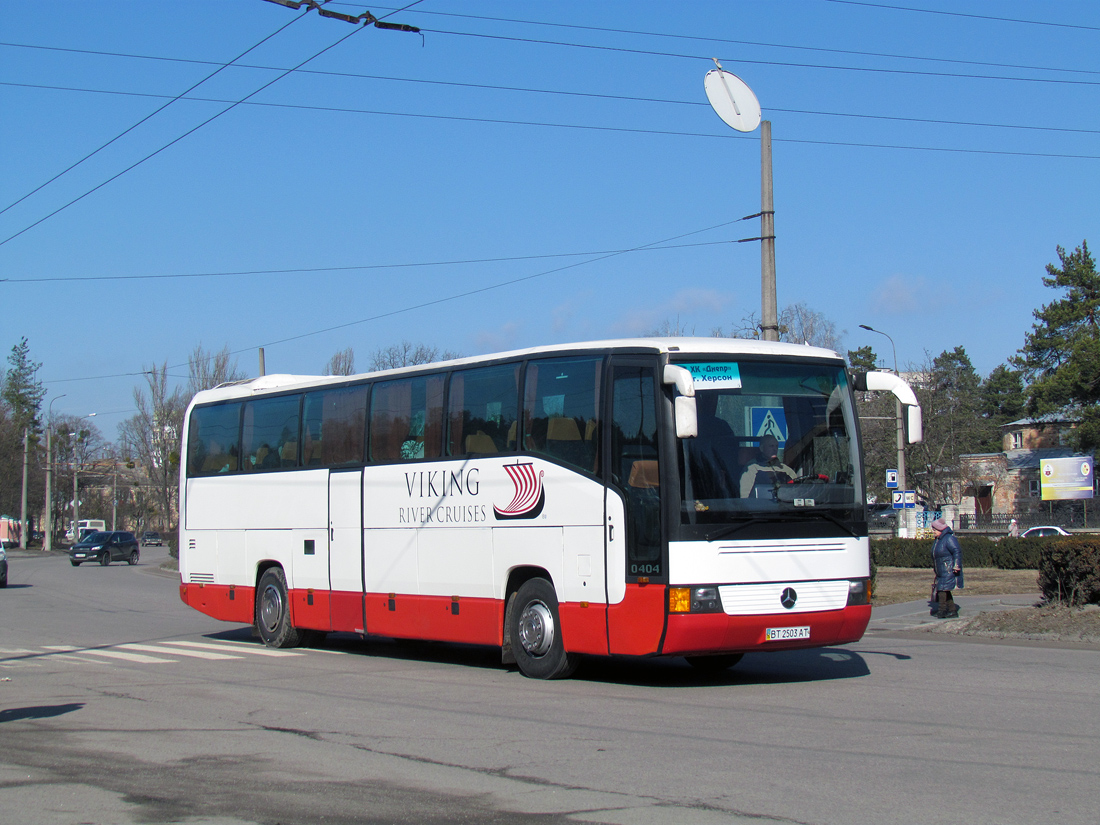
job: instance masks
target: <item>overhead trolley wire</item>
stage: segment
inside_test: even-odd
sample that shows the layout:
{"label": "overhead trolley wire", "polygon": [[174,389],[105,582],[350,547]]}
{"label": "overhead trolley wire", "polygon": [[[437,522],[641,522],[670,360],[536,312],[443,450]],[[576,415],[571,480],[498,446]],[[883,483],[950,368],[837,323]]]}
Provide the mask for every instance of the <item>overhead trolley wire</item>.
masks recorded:
{"label": "overhead trolley wire", "polygon": [[221,64],[212,72],[182,92],[172,97],[165,103],[120,133],[10,204],[0,210],[2,214],[30,197],[134,130],[233,64],[238,60],[268,41],[302,18],[300,14],[255,44],[227,63]]}
{"label": "overhead trolley wire", "polygon": [[[367,27],[358,25],[352,31],[291,68],[287,69],[243,98],[234,102],[221,111],[203,121],[196,126],[87,191],[12,235],[0,241],[0,247],[54,216],[174,145],[218,118],[239,106],[291,73],[300,69],[308,63],[339,45]],[[381,27],[380,21],[368,13],[365,17],[375,22],[375,25]],[[406,5],[404,9],[411,8],[424,0],[416,0]],[[317,6],[312,4],[299,17],[303,16]]]}
{"label": "overhead trolley wire", "polygon": [[1072,24],[1049,21],[1032,20],[941,10],[909,7],[869,2],[864,2],[860,0],[826,0],[830,2],[841,4],[927,14],[969,18],[997,22],[1005,22],[1052,27],[1076,29],[1091,31],[1100,31],[1100,27],[1077,24]]}
{"label": "overhead trolley wire", "polygon": [[[330,73],[363,79],[537,94],[573,96],[619,101],[689,106],[710,109],[710,104],[705,101],[678,100],[667,98],[651,98],[597,93],[510,86],[350,73]],[[1077,134],[1100,134],[1100,129],[1088,129],[1068,127],[952,120],[941,118],[922,118],[848,112],[838,112],[785,108],[768,106],[765,111],[830,117],[855,118],[941,125],[1055,132]],[[135,92],[0,81],[0,86],[95,94],[160,98],[172,96],[145,92]],[[246,106],[372,114],[387,114],[369,110],[341,107],[326,107],[309,105],[258,101],[246,101]],[[195,102],[228,103],[233,101],[222,98],[192,97],[185,98]]]}

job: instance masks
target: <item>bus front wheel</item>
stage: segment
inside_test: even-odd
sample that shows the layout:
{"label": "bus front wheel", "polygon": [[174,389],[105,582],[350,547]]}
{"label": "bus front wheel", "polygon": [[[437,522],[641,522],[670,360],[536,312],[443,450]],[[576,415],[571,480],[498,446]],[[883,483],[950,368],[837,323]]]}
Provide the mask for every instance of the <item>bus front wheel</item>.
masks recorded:
{"label": "bus front wheel", "polygon": [[576,668],[579,656],[565,652],[561,632],[557,598],[552,584],[544,578],[533,578],[521,585],[517,592],[510,618],[509,634],[516,663],[522,674],[530,678],[551,679],[568,677]]}
{"label": "bus front wheel", "polygon": [[291,625],[287,584],[283,570],[278,567],[272,567],[265,571],[260,578],[256,603],[256,625],[260,636],[266,646],[274,648],[296,647],[301,643],[302,632]]}

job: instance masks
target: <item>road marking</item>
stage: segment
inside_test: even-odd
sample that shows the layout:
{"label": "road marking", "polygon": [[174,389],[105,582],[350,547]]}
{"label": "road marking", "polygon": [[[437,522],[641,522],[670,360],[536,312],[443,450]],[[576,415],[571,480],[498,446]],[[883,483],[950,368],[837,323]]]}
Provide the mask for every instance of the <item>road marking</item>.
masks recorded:
{"label": "road marking", "polygon": [[121,660],[144,664],[163,663],[176,663],[176,660],[156,657],[138,653],[128,653],[123,651],[107,649],[97,649],[77,648],[73,646],[46,646],[46,649],[55,650],[61,653],[73,653]]}
{"label": "road marking", "polygon": [[302,653],[286,650],[271,649],[258,646],[254,643],[238,642],[207,643],[183,641],[167,641],[162,644],[184,647],[220,651],[230,648],[237,652],[243,652],[255,655],[276,657],[299,656],[306,655]]}
{"label": "road marking", "polygon": [[160,646],[131,643],[119,645],[118,647],[128,650],[143,651],[141,652],[175,655],[212,660],[240,659],[240,656],[224,653],[218,653],[201,650],[182,650]]}

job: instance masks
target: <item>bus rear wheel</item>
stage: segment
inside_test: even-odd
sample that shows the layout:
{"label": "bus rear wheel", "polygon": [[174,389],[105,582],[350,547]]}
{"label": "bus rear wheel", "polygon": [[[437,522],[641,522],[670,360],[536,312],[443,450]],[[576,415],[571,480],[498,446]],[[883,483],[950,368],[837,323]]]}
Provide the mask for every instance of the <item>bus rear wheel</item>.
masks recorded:
{"label": "bus rear wheel", "polygon": [[518,667],[522,674],[530,678],[547,679],[565,678],[572,674],[578,663],[578,655],[565,652],[561,632],[557,598],[552,584],[544,578],[533,578],[521,585],[516,594],[509,620],[509,634],[513,653]]}
{"label": "bus rear wheel", "polygon": [[259,634],[266,646],[274,648],[298,647],[302,639],[302,632],[291,625],[288,590],[283,570],[277,566],[266,570],[261,576],[257,590],[255,621]]}

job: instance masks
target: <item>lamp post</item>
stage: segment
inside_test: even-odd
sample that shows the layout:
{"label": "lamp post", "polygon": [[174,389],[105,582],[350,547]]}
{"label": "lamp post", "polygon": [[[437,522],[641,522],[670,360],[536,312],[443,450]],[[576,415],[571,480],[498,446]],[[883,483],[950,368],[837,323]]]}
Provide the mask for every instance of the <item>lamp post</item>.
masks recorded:
{"label": "lamp post", "polygon": [[[903,409],[900,399],[895,399],[896,417],[896,431],[898,482],[899,490],[906,491],[905,441]],[[894,373],[900,377],[898,366],[895,344],[891,336],[868,325],[860,324],[861,329],[884,335],[890,341],[894,359]],[[899,537],[906,537],[908,533],[908,521],[907,512],[903,507],[902,517],[899,521]]]}
{"label": "lamp post", "polygon": [[43,541],[43,551],[47,552],[52,551],[53,521],[52,516],[52,485],[53,481],[52,474],[53,467],[52,450],[52,404],[60,398],[66,397],[65,393],[52,398],[48,407],[46,434],[46,478],[45,501],[45,519]]}

